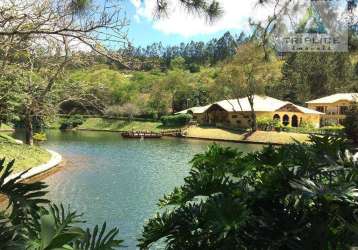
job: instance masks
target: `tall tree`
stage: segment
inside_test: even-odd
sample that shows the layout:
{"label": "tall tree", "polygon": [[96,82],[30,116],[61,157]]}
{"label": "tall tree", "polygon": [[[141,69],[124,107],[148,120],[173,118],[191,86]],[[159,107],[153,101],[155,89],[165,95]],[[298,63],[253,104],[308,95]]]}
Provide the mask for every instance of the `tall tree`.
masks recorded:
{"label": "tall tree", "polygon": [[214,59],[214,63],[225,59],[229,59],[233,57],[236,53],[237,48],[238,46],[237,42],[230,32],[226,32],[217,42],[215,48]]}
{"label": "tall tree", "polygon": [[165,83],[170,94],[172,112],[176,112],[181,110],[187,108],[187,104],[186,106],[188,94],[192,94],[191,89],[192,79],[191,75],[187,72],[183,70],[176,68],[176,69],[169,71],[165,78],[163,80]]}
{"label": "tall tree", "polygon": [[227,98],[235,98],[239,102],[240,97],[246,97],[249,102],[251,110],[251,127],[252,131],[257,131],[256,116],[254,108],[254,99],[255,95],[262,94],[264,91],[266,84],[277,80],[280,76],[281,63],[276,59],[274,55],[269,60],[265,60],[265,52],[258,44],[251,42],[240,46],[234,59],[223,67],[217,80],[218,87],[223,88],[226,93]]}
{"label": "tall tree", "polygon": [[12,122],[13,121],[18,120],[19,116],[16,113],[16,109],[18,108],[19,104],[21,101],[21,95],[18,93],[20,92],[17,84],[14,84],[14,77],[16,80],[17,70],[18,69],[13,69],[11,70],[15,71],[10,74],[2,75],[0,77],[0,128],[2,123]]}
{"label": "tall tree", "polygon": [[350,85],[352,78],[353,67],[351,63],[350,55],[347,53],[313,53],[304,52],[300,53],[291,53],[286,56],[282,69],[283,78],[281,82],[277,85],[270,86],[269,93],[276,97],[302,104],[306,101],[339,92],[345,92],[350,90]]}
{"label": "tall tree", "polygon": [[[19,77],[15,77],[26,98],[22,99],[21,108],[26,131],[26,143],[32,144],[33,124],[33,118],[45,115],[55,100],[53,93],[55,84],[63,76],[63,72],[75,56],[74,50],[78,50],[79,46],[85,50],[91,50],[120,62],[126,67],[128,66],[120,55],[113,56],[105,47],[106,43],[115,41],[119,43],[126,43],[123,28],[127,25],[119,10],[120,5],[114,1],[101,2],[99,6],[90,0],[38,1],[33,0],[17,1],[4,0],[0,6],[0,24],[0,47],[1,55],[0,74],[5,75],[12,72],[9,68],[16,68]],[[111,38],[104,38],[103,33],[105,29],[111,34]]]}

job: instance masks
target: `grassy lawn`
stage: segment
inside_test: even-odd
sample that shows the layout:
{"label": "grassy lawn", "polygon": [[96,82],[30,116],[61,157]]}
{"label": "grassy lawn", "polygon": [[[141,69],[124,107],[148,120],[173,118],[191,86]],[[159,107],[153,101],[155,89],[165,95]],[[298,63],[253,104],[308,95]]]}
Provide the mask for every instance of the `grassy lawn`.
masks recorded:
{"label": "grassy lawn", "polygon": [[135,130],[159,132],[159,131],[169,129],[174,129],[178,127],[164,127],[160,122],[138,121],[131,121],[131,122],[123,120],[108,119],[98,118],[88,118],[82,125],[78,127],[79,130],[84,129],[93,130],[116,131],[128,131]]}
{"label": "grassy lawn", "polygon": [[1,124],[0,129],[0,130],[9,131],[14,129],[10,126],[6,124]]}
{"label": "grassy lawn", "polygon": [[0,143],[17,143],[15,139],[12,137],[6,134],[2,133],[0,133]]}
{"label": "grassy lawn", "polygon": [[50,160],[51,156],[46,150],[36,146],[30,146],[22,144],[18,144],[13,142],[13,138],[11,141],[11,137],[1,134],[0,135],[0,158],[6,158],[6,163],[15,158],[15,172],[17,172],[28,169],[28,168],[35,167],[41,164],[45,163]]}
{"label": "grassy lawn", "polygon": [[281,144],[285,144],[293,142],[295,140],[302,142],[308,141],[308,135],[304,134],[284,132],[277,132],[273,131],[268,132],[264,131],[258,131],[254,133],[241,133],[233,131],[215,128],[200,127],[196,127],[192,126],[187,129],[187,137],[199,138],[223,140],[240,141],[251,142],[270,143]]}

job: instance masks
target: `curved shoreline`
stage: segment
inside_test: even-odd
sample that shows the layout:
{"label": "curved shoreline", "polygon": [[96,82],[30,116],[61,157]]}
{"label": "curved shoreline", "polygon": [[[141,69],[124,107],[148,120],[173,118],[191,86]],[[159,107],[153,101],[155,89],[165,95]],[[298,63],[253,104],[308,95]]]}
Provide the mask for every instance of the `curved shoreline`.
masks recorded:
{"label": "curved shoreline", "polygon": [[[166,135],[162,137],[173,137],[183,139],[192,139],[209,141],[218,142],[226,142],[246,144],[250,144],[267,145],[281,146],[286,144],[288,143],[270,142],[252,141],[233,139],[211,138],[201,137],[191,136],[187,136],[185,135],[180,137],[176,136],[175,136]],[[107,132],[114,133],[129,132],[127,131],[115,130],[95,129],[77,129],[72,131],[97,132]]]}
{"label": "curved shoreline", "polygon": [[[20,180],[23,180],[28,179],[35,176],[43,173],[57,166],[61,163],[63,158],[62,157],[60,154],[54,151],[47,149],[46,150],[51,154],[51,158],[48,162],[35,167],[31,168],[28,172],[21,176]],[[6,178],[5,179],[4,181],[5,183],[12,179],[13,179],[21,175],[22,172],[18,172],[20,173],[16,173],[12,174]]]}
{"label": "curved shoreline", "polygon": [[9,129],[0,129],[0,132],[13,132],[16,130],[11,128]]}

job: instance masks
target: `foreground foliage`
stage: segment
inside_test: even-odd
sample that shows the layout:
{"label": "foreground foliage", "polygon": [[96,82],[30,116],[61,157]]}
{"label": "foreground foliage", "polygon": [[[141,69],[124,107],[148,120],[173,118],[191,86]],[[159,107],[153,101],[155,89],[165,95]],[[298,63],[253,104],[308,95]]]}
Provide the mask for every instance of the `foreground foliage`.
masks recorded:
{"label": "foreground foliage", "polygon": [[50,153],[46,150],[40,147],[36,146],[31,146],[24,144],[20,144],[13,138],[9,136],[4,138],[4,135],[0,135],[0,159],[4,157],[8,159],[15,159],[15,162],[12,168],[13,171],[17,173],[24,171],[30,167],[34,167],[45,163],[49,161],[51,157]]}
{"label": "foreground foliage", "polygon": [[81,215],[69,208],[65,209],[63,205],[56,205],[44,198],[46,186],[43,182],[27,183],[20,182],[21,175],[16,178],[6,181],[6,178],[11,175],[14,161],[6,165],[4,159],[0,161],[0,194],[4,197],[8,205],[0,211],[0,249],[11,249],[48,250],[52,249],[63,250],[111,250],[120,246],[122,241],[117,239],[118,232],[117,228],[106,230],[106,222],[101,227],[97,226],[92,230],[88,229],[84,230],[77,225],[82,222]]}
{"label": "foreground foliage", "polygon": [[358,204],[358,162],[345,148],[345,143],[342,139],[326,137],[311,137],[312,144],[296,143],[280,147],[266,147],[261,151],[245,155],[237,150],[213,145],[206,153],[197,155],[191,162],[193,166],[183,186],[177,188],[169,195],[160,200],[160,206],[166,208],[163,213],[159,213],[145,224],[142,237],[139,241],[140,249],[146,249],[156,242],[164,240],[168,249],[344,249],[358,245],[358,223],[356,215]]}

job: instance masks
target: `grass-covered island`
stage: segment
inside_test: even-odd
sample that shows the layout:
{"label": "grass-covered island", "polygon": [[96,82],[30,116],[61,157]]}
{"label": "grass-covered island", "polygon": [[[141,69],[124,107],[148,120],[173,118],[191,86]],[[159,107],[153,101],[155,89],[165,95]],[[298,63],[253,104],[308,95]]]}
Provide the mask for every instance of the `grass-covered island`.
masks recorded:
{"label": "grass-covered island", "polygon": [[14,167],[14,172],[19,172],[39,165],[47,162],[50,160],[51,156],[49,152],[42,148],[37,146],[31,146],[24,144],[20,144],[15,140],[11,137],[4,134],[0,134],[0,159],[5,158],[7,162],[14,159],[15,160]]}

